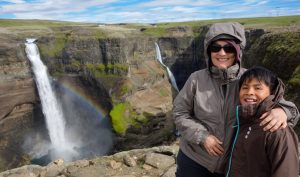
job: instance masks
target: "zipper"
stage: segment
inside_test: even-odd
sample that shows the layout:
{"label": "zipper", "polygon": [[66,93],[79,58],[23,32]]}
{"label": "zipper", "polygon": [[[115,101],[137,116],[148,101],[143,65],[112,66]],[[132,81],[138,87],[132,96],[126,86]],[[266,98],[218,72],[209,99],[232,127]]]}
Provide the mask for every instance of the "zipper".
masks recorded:
{"label": "zipper", "polygon": [[[224,94],[223,90],[224,91],[223,89],[224,83],[221,83],[219,87],[218,86],[220,94],[222,98],[221,99],[221,114],[223,118],[224,116],[224,131],[223,144],[225,144],[224,142],[226,135],[225,137],[226,133],[226,122],[227,116],[226,116],[224,111],[226,106],[225,104],[226,98],[227,100],[228,87],[229,83],[225,83],[226,88],[226,92]],[[218,157],[217,161],[216,162],[216,166],[215,164],[214,171],[215,171],[217,167],[219,167],[220,160],[224,157]],[[224,76],[224,71],[223,74]]]}
{"label": "zipper", "polygon": [[230,172],[232,163],[232,157],[234,150],[237,140],[240,130],[239,113],[238,115],[239,111],[239,106],[237,106],[236,109],[236,126],[237,128],[234,138],[231,149],[229,159],[228,166],[225,172],[226,176],[227,177],[229,177]]}

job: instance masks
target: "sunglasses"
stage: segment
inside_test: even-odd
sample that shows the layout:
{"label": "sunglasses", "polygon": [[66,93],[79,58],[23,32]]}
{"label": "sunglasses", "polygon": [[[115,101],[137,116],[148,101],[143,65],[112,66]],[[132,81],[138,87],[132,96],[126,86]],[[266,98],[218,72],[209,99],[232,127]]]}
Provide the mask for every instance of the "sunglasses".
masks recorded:
{"label": "sunglasses", "polygon": [[218,52],[222,49],[227,53],[235,53],[236,51],[234,47],[234,46],[227,44],[223,46],[216,44],[212,44],[210,47],[210,51],[213,52]]}

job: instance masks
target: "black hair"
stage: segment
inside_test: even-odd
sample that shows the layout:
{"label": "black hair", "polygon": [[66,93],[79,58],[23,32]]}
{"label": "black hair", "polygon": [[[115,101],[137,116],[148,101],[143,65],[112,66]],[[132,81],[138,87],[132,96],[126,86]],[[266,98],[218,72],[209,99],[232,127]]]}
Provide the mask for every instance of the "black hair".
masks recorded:
{"label": "black hair", "polygon": [[275,90],[279,83],[277,76],[271,71],[263,67],[259,66],[255,66],[245,71],[247,72],[244,72],[239,81],[239,88],[241,88],[242,84],[247,81],[252,79],[256,79],[260,82],[263,81],[270,89],[271,94],[274,94]]}

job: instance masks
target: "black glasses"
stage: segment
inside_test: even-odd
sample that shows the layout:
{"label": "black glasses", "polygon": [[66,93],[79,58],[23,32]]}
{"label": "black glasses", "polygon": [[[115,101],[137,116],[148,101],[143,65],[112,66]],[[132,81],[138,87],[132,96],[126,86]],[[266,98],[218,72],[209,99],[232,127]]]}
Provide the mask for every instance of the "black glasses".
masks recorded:
{"label": "black glasses", "polygon": [[219,52],[223,47],[223,50],[227,53],[235,53],[236,51],[234,47],[234,46],[227,44],[223,46],[216,44],[212,44],[210,47],[210,51],[213,52]]}

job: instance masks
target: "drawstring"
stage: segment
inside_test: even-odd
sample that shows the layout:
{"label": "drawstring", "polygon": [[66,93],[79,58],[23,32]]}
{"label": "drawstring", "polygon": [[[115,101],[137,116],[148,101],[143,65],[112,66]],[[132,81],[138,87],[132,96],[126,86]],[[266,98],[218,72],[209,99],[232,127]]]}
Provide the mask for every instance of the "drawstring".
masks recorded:
{"label": "drawstring", "polygon": [[232,128],[238,127],[237,128],[236,133],[234,139],[232,146],[232,147],[230,155],[228,169],[226,175],[226,177],[229,177],[229,174],[231,169],[232,161],[232,157],[234,149],[234,147],[236,143],[238,136],[240,127],[239,118],[239,106],[237,106],[236,109],[236,126],[235,124]]}

